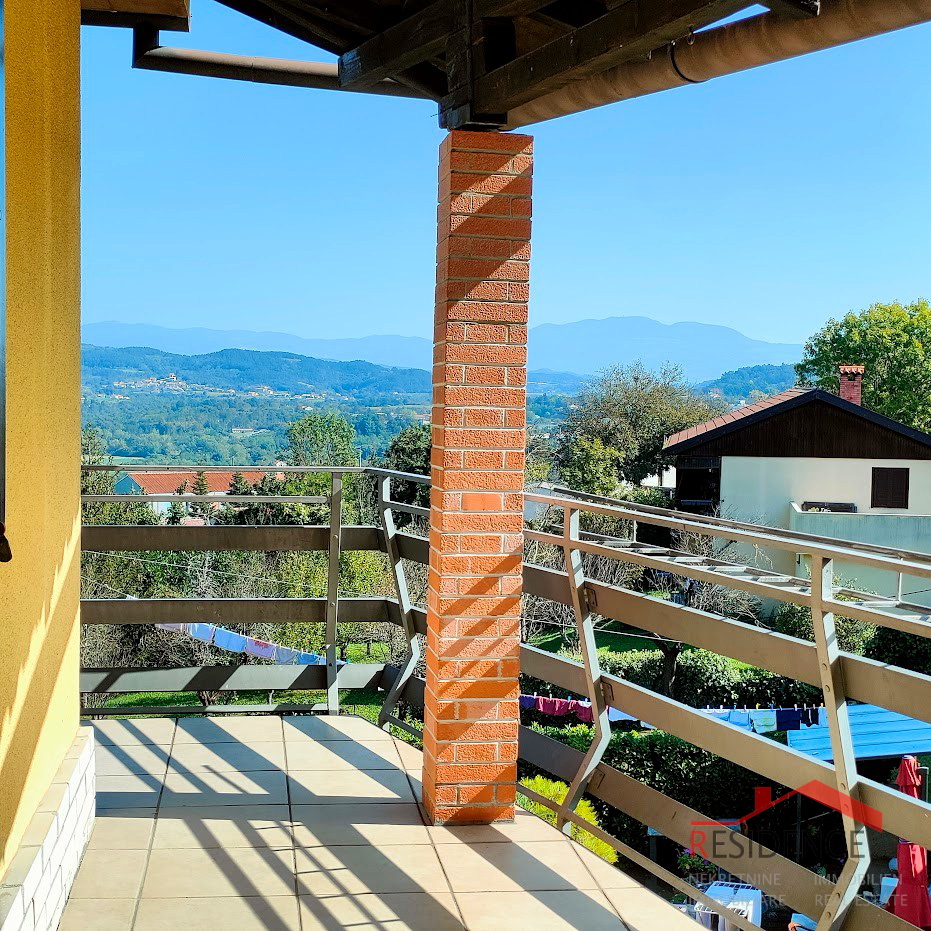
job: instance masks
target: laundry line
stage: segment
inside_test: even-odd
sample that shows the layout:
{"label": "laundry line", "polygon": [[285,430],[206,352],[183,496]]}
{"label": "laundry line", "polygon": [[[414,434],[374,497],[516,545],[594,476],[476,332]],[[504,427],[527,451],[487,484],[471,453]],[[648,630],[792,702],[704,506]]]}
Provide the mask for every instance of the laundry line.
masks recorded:
{"label": "laundry line", "polygon": [[[212,645],[226,652],[238,654],[244,654],[257,658],[271,661],[280,665],[326,665],[326,657],[318,654],[294,649],[278,644],[241,634],[215,625],[203,623],[171,623],[154,625],[159,629],[177,633],[182,633],[200,642]],[[346,666],[346,661],[338,660],[337,666]]]}

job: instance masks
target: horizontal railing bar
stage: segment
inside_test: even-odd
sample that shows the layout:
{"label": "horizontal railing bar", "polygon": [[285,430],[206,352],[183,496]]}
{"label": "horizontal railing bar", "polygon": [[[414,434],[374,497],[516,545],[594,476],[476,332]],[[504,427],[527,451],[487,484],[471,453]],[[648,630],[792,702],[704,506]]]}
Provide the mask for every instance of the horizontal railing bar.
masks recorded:
{"label": "horizontal railing bar", "polygon": [[[103,668],[83,668],[80,673],[79,690],[84,693],[186,692],[199,691],[273,691],[299,689],[309,690],[326,688],[327,671],[324,665],[303,666],[295,665],[243,664],[164,668],[141,668],[125,667]],[[381,678],[384,664],[347,664],[338,670],[338,684],[340,688],[353,689],[374,688]]]}
{"label": "horizontal railing bar", "polygon": [[387,502],[385,506],[393,510],[409,514],[413,516],[429,517],[430,513],[430,509],[426,507],[402,503],[393,500]]}
{"label": "horizontal railing bar", "polygon": [[661,515],[641,512],[627,506],[584,503],[570,499],[533,493],[525,493],[525,500],[561,508],[574,508],[621,520],[634,520],[683,532],[754,544],[795,553],[811,554],[865,565],[884,570],[927,578],[931,578],[931,559],[926,554],[910,553],[908,558],[892,558],[879,554],[872,554],[845,546],[844,541],[838,541],[828,546],[788,535],[778,535],[769,532],[770,528],[762,527],[755,530],[746,530],[736,527],[724,527],[714,524],[704,523],[699,519],[674,516],[676,512],[668,511]]}
{"label": "horizontal railing bar", "polygon": [[429,555],[429,541],[424,538],[400,532],[395,535],[399,551],[401,557],[427,566]]}
{"label": "horizontal railing bar", "polygon": [[[690,578],[736,589],[760,596],[801,605],[809,605],[811,595],[801,583],[795,590],[729,574],[725,574],[712,567],[703,567],[690,562],[675,562],[670,558],[643,554],[632,549],[620,549],[599,543],[580,541],[574,544],[582,552]],[[552,546],[562,545],[562,538],[554,534],[533,530],[524,532],[526,539]]]}
{"label": "horizontal railing bar", "polygon": [[[326,614],[326,598],[264,598],[198,599],[171,598],[167,599],[84,599],[81,603],[81,623],[109,625],[152,625],[164,623],[189,623],[198,622],[241,625],[259,623],[324,623]],[[392,623],[386,599],[382,597],[340,597],[340,623]]]}
{"label": "horizontal railing bar", "polygon": [[[84,551],[102,552],[165,551],[188,552],[246,551],[286,552],[325,551],[329,546],[330,529],[328,525],[230,525],[196,526],[174,525],[85,525],[82,529],[82,547]],[[361,525],[342,527],[342,549],[353,551],[379,551],[383,549],[383,536],[377,527]]]}
{"label": "horizontal railing bar", "polygon": [[423,731],[415,727],[393,715],[386,715],[385,720],[390,724],[417,738],[423,738]]}
{"label": "horizontal railing bar", "polygon": [[[425,699],[425,679],[412,675],[399,699],[423,711]],[[379,687],[388,692],[401,671],[398,666],[386,665],[383,672],[381,682]]]}
{"label": "horizontal railing bar", "polygon": [[[595,596],[598,613],[664,637],[689,644],[810,685],[818,686],[817,652],[813,643],[692,608],[589,580],[587,587]],[[931,723],[931,677],[844,652],[841,657],[849,698]],[[569,602],[568,583],[564,572],[524,565],[525,591],[564,604]],[[554,676],[570,675],[552,664],[570,662],[562,657],[522,644],[522,672],[556,683]],[[563,687],[580,693],[585,689],[577,682]]]}
{"label": "horizontal railing bar", "polygon": [[162,465],[93,464],[80,466],[83,472],[127,472],[214,473],[221,472],[225,473],[250,472],[302,474],[313,473],[357,474],[370,471],[366,466],[343,466],[321,465],[299,466],[263,465],[180,465],[176,464]]}
{"label": "horizontal railing bar", "polygon": [[[796,541],[832,546],[840,542],[846,547],[872,554],[890,556],[894,558],[927,559],[927,554],[915,551],[879,546],[858,541],[853,541],[802,532],[765,526],[766,533]],[[553,486],[553,493],[560,496],[569,495],[580,500],[602,504],[618,504],[633,511],[651,515],[665,516],[671,513],[670,509],[580,492],[561,486]],[[707,515],[701,515],[699,519],[703,523],[723,527],[729,527],[753,532],[762,529],[764,525]]]}
{"label": "horizontal railing bar", "polygon": [[273,704],[211,705],[147,706],[121,706],[83,707],[79,710],[82,716],[135,716],[139,715],[178,716],[263,714],[308,713],[325,710],[325,705],[320,703],[309,704],[295,703],[275,703]]}
{"label": "horizontal railing bar", "polygon": [[430,476],[414,473],[408,473],[374,467],[369,467],[365,469],[366,474],[385,477],[400,481],[412,482],[418,484],[428,485],[432,482]]}
{"label": "horizontal railing bar", "polygon": [[249,503],[253,504],[272,503],[326,504],[329,499],[324,496],[248,495],[236,495],[224,493],[214,494],[81,494],[81,503],[118,503],[131,504],[152,502],[157,503],[179,502],[184,503],[197,502],[226,503]]}
{"label": "horizontal railing bar", "polygon": [[825,599],[823,603],[826,610],[831,610],[842,616],[886,627],[926,638],[931,637],[931,613],[920,614],[912,616],[906,616],[898,615],[868,607],[864,603],[852,602],[844,602],[833,599]]}

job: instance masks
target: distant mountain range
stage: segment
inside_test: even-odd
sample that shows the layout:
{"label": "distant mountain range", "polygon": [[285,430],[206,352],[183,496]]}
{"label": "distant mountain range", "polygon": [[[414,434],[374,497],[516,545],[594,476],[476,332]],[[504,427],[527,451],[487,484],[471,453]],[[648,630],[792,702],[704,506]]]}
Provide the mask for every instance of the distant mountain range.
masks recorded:
{"label": "distant mountain range", "polygon": [[[432,390],[432,375],[424,369],[382,366],[365,361],[337,361],[314,358],[291,352],[226,349],[204,354],[179,354],[148,347],[104,347],[85,344],[82,348],[82,381],[86,391],[103,394],[180,394],[220,392],[243,394],[283,393],[291,396],[325,395],[351,398],[372,403],[376,396],[396,404],[398,397],[429,401]],[[581,377],[569,374],[533,371],[528,374],[528,391],[533,394],[577,391],[582,381]]]}
{"label": "distant mountain range", "polygon": [[718,397],[732,404],[748,401],[755,397],[774,395],[795,386],[796,376],[793,364],[761,365],[742,368],[724,373],[720,378],[696,385],[698,391]]}
{"label": "distant mountain range", "polygon": [[[566,324],[544,324],[531,329],[529,340],[530,367],[550,386],[565,382],[562,390],[572,390],[572,376],[589,376],[611,366],[640,360],[647,368],[657,368],[667,361],[679,364],[689,380],[699,382],[712,379],[736,365],[748,366],[794,362],[801,358],[801,345],[773,343],[752,339],[730,328],[700,323],[664,324],[645,317],[632,316],[580,321]],[[148,347],[176,354],[197,355],[231,349],[283,352],[325,360],[348,362],[362,361],[392,368],[429,370],[432,358],[432,342],[426,338],[389,335],[342,339],[309,339],[285,333],[199,328],[175,329],[153,325],[104,322],[85,324],[81,332],[84,342],[101,347]]]}

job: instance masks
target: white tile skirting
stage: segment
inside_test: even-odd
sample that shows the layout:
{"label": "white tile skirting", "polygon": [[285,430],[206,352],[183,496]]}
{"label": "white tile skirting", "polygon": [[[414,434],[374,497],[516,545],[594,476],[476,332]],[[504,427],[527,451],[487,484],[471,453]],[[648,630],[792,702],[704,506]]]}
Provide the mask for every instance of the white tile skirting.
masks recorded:
{"label": "white tile skirting", "polygon": [[0,931],[53,931],[57,928],[76,874],[88,842],[95,816],[95,771],[94,732],[90,726],[81,728],[30,823],[20,845],[0,883]]}

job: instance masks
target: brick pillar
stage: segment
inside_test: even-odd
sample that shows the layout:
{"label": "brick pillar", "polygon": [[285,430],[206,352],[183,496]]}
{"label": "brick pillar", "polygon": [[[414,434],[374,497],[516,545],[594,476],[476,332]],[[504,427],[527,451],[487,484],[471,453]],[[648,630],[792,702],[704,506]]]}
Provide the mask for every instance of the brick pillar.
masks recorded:
{"label": "brick pillar", "polygon": [[433,437],[423,789],[425,806],[435,822],[483,823],[514,818],[519,711],[518,702],[524,467],[526,431],[526,352],[530,238],[532,139],[527,136],[456,130],[449,134],[440,149],[437,274],[432,426]]}

